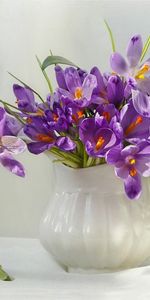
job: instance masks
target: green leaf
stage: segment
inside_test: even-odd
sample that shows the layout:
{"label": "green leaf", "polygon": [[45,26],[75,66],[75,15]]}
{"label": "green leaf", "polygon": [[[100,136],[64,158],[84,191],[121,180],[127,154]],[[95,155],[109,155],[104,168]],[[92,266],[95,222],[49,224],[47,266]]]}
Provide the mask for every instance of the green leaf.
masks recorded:
{"label": "green leaf", "polygon": [[106,20],[104,20],[104,22],[108,31],[110,38],[112,46],[113,53],[114,51],[115,53],[115,43],[112,31],[111,30],[111,29]]}
{"label": "green leaf", "polygon": [[143,48],[140,60],[140,63],[142,61],[146,54],[150,45],[150,36],[149,36]]}
{"label": "green leaf", "polygon": [[42,70],[42,66],[41,62],[37,56],[36,57],[36,58],[40,68],[41,69],[44,76],[47,82],[50,92],[50,94],[53,94],[53,89],[49,78],[45,70]]}
{"label": "green leaf", "polygon": [[42,65],[42,70],[44,70],[49,66],[59,64],[61,64],[73,66],[78,68],[78,66],[70,61],[60,56],[56,56],[50,55],[52,56],[48,56],[44,61]]}
{"label": "green leaf", "polygon": [[12,279],[2,268],[2,266],[0,266],[0,280],[7,281],[11,281]]}

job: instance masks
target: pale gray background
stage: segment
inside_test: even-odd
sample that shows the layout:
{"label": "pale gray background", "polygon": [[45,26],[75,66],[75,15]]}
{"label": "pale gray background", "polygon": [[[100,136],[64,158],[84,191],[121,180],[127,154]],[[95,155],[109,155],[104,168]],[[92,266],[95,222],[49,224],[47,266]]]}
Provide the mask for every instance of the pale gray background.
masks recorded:
{"label": "pale gray background", "polygon": [[[15,98],[12,92],[13,81],[6,72],[10,71],[41,92],[43,96],[47,94],[47,87],[37,65],[35,58],[35,53],[43,60],[51,48],[54,54],[65,56],[84,68],[91,68],[92,65],[97,65],[103,70],[109,68],[109,56],[111,48],[107,33],[103,21],[104,17],[108,21],[114,33],[116,39],[117,49],[125,53],[126,45],[130,36],[135,33],[142,33],[144,41],[150,33],[150,1],[118,0],[88,0],[0,0],[0,97],[9,101],[14,102]],[[26,153],[19,157],[26,167],[27,175],[25,180],[16,177],[10,174],[2,168],[0,168],[0,236],[15,236],[34,237],[38,236],[38,226],[41,214],[50,197],[52,185],[52,181],[51,164],[45,155],[36,156]],[[53,79],[53,72],[51,69],[51,75]]]}

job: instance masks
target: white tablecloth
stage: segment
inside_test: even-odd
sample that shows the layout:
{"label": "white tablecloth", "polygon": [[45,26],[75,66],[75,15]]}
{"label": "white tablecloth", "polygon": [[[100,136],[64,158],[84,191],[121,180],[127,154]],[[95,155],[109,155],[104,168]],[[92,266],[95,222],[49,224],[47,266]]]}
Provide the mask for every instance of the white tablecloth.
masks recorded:
{"label": "white tablecloth", "polygon": [[91,274],[87,275],[83,274],[73,274],[67,273],[58,266],[40,244],[40,243],[37,239],[7,238],[0,238],[0,262],[8,273],[15,278],[12,282],[4,282],[0,281],[0,300],[40,300],[89,300],[150,300],[150,266],[145,266],[138,268],[114,273],[96,274]]}

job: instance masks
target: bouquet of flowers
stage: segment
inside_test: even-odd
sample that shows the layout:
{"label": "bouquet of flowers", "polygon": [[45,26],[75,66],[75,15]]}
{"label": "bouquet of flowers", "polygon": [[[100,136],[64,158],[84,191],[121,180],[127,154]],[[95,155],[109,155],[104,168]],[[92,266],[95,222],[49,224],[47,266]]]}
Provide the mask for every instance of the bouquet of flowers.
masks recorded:
{"label": "bouquet of flowers", "polygon": [[[107,26],[111,38],[113,51],[110,57],[110,63],[111,71],[107,73],[101,73],[98,67],[94,67],[88,72],[80,68],[76,65],[64,58],[52,54],[45,59],[42,65],[38,58],[37,59],[44,76],[47,81],[50,92],[44,100],[38,92],[11,74],[16,79],[20,81],[22,85],[14,84],[13,88],[16,106],[0,99],[2,106],[0,109],[0,161],[2,165],[16,175],[24,177],[25,173],[24,168],[21,163],[14,159],[13,155],[23,152],[26,148],[32,153],[36,155],[46,151],[50,152],[55,158],[55,162],[60,162],[72,168],[85,168],[106,163],[114,166],[115,174],[123,180],[125,192],[129,199],[135,199],[139,198],[142,189],[141,182],[141,176],[146,177],[150,175],[150,62],[148,58],[143,64],[143,60],[150,44],[150,37],[143,48],[142,39],[140,35],[133,36],[130,40],[127,49],[127,60],[123,58],[121,54],[116,51],[112,33],[107,23]],[[53,91],[49,78],[45,70],[49,65],[55,65],[55,73],[58,87]],[[63,68],[59,65],[68,65],[69,67]]]}

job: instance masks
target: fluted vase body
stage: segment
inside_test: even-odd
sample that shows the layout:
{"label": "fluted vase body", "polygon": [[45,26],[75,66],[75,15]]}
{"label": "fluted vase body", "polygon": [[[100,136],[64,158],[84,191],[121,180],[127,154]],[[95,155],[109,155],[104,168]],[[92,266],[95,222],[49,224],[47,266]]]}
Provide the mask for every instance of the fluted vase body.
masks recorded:
{"label": "fluted vase body", "polygon": [[150,256],[150,192],[148,179],[143,179],[143,193],[139,200],[129,200],[125,195],[122,181],[115,176],[113,168],[107,165],[103,165],[81,169],[75,169],[69,168],[61,164],[54,164],[53,176],[55,185],[50,201],[49,205],[43,216],[40,226],[40,235],[41,241],[44,246],[53,256],[55,260],[70,271],[79,271],[83,270],[87,272],[93,271],[97,272],[123,269],[138,266],[146,259]]}

